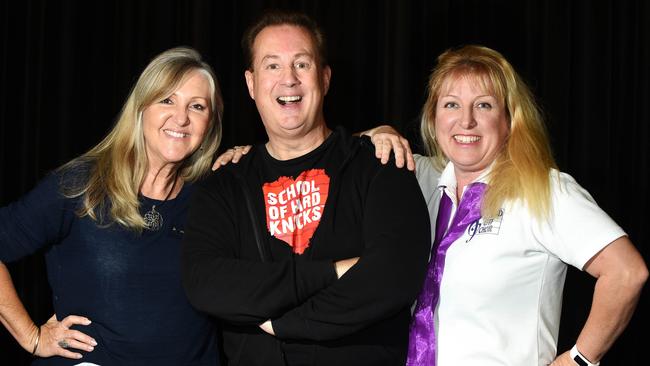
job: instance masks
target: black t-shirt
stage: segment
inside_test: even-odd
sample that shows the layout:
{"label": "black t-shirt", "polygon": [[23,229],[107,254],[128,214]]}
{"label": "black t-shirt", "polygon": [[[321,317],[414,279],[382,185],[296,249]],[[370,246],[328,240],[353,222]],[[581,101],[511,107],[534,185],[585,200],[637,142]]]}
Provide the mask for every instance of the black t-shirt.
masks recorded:
{"label": "black t-shirt", "polygon": [[[374,157],[374,149],[367,139],[351,137],[343,129],[337,129],[317,149],[296,159],[281,161],[272,158],[263,145],[257,146],[238,164],[227,165],[200,184],[192,200],[183,247],[183,265],[184,281],[190,300],[200,309],[216,316],[224,325],[224,349],[230,364],[255,365],[307,364],[312,365],[403,365],[406,352],[410,307],[420,289],[428,257],[430,234],[428,213],[414,174],[393,164],[383,165]],[[362,258],[342,278],[337,280],[333,262],[352,257]],[[257,325],[271,318],[276,337],[262,332]]]}

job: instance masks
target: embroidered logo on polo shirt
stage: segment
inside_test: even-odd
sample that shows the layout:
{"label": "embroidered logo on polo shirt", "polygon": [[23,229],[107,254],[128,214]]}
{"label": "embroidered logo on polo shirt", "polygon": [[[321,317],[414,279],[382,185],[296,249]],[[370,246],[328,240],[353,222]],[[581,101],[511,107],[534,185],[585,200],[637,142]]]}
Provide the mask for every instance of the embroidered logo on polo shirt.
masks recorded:
{"label": "embroidered logo on polo shirt", "polygon": [[473,239],[477,235],[482,235],[487,234],[498,235],[499,233],[504,214],[504,210],[502,207],[498,212],[496,217],[490,218],[481,218],[473,222],[469,226],[468,224],[467,233],[469,237],[466,241],[466,243]]}
{"label": "embroidered logo on polo shirt", "polygon": [[320,222],[328,195],[330,180],[324,169],[311,169],[300,174],[294,179],[290,177],[280,177],[277,181],[263,184],[263,190],[265,201],[267,227],[271,235],[283,241],[293,248],[293,253],[302,254],[309,246],[309,242]]}

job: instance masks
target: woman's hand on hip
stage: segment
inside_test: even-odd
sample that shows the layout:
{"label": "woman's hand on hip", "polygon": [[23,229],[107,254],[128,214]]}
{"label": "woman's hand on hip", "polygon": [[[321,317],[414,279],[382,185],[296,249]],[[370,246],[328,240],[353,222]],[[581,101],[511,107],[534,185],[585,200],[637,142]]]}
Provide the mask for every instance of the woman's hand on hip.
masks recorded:
{"label": "woman's hand on hip", "polygon": [[97,344],[93,338],[77,330],[69,329],[72,325],[88,325],[92,323],[88,318],[72,315],[68,316],[62,320],[58,321],[55,313],[46,323],[41,326],[41,331],[40,340],[35,355],[41,357],[45,357],[58,356],[75,359],[80,359],[83,355],[72,350],[81,350],[91,352]]}

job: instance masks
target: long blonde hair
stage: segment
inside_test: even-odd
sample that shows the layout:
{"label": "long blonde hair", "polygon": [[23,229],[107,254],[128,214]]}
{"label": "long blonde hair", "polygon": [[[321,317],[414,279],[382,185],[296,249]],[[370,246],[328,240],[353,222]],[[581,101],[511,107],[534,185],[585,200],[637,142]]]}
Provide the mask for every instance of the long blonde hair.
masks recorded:
{"label": "long blonde hair", "polygon": [[520,200],[527,205],[532,214],[541,219],[549,216],[550,210],[550,182],[549,173],[552,168],[556,168],[542,116],[530,90],[506,59],[498,52],[483,46],[470,45],[455,49],[447,50],[438,57],[438,63],[430,76],[428,87],[428,96],[422,111],[421,132],[427,151],[439,168],[443,167],[448,159],[441,150],[435,138],[436,105],[444,82],[450,78],[469,77],[478,82],[483,89],[492,92],[506,109],[509,126],[509,135],[503,149],[497,157],[488,178],[489,186],[483,199],[482,212],[485,216],[493,217],[506,200]]}
{"label": "long blonde hair", "polygon": [[221,137],[221,126],[223,110],[223,102],[217,79],[210,66],[202,60],[198,52],[188,47],[178,47],[163,52],[152,59],[137,80],[122,109],[113,128],[101,142],[84,154],[61,167],[59,171],[68,172],[88,172],[83,178],[62,182],[62,191],[65,196],[71,198],[83,196],[82,204],[77,213],[80,217],[88,216],[103,226],[115,222],[127,228],[139,231],[145,228],[144,220],[139,211],[139,191],[147,172],[148,164],[142,124],[143,111],[150,105],[159,101],[173,93],[188,77],[191,72],[197,70],[205,76],[210,85],[210,107],[211,115],[208,129],[199,148],[184,160],[178,169],[178,176],[186,182],[194,182],[209,171]]}

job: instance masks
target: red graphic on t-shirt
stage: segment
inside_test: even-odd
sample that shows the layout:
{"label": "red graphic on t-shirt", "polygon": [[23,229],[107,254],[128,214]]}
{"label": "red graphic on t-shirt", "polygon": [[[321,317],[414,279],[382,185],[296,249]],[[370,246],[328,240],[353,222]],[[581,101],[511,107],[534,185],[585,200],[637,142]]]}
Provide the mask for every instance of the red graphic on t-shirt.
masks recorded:
{"label": "red graphic on t-shirt", "polygon": [[271,235],[285,242],[292,247],[294,253],[301,254],[309,247],[309,242],[320,222],[327,199],[330,180],[323,169],[312,169],[301,173],[296,179],[289,177],[280,177],[277,181],[263,184],[263,189],[265,200],[267,227]]}

